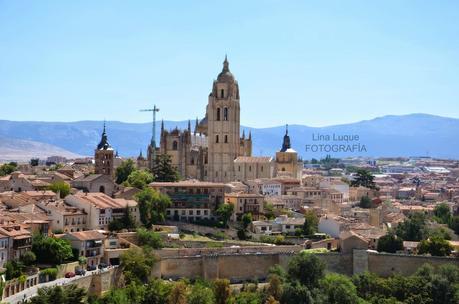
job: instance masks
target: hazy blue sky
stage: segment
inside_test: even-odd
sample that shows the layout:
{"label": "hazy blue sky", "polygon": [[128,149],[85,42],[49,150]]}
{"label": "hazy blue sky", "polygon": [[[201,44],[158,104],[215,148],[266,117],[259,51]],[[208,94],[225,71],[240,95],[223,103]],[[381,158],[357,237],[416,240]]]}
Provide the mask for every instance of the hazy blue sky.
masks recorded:
{"label": "hazy blue sky", "polygon": [[459,1],[378,1],[307,1],[46,1],[42,0],[30,1],[0,0],[0,119],[60,121],[91,120],[116,120],[134,122],[148,121],[149,115],[137,111],[155,103],[162,109],[158,117],[170,120],[181,120],[203,116],[213,80],[221,70],[224,54],[228,54],[231,70],[239,81],[241,96],[241,124],[260,127],[291,123],[319,126],[357,121],[389,114],[426,113],[459,118]]}

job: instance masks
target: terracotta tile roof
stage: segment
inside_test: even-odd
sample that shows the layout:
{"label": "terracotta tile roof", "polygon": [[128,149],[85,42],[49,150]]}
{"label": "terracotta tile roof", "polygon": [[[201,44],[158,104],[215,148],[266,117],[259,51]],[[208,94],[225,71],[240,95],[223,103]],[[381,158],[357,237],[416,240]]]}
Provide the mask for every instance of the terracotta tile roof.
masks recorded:
{"label": "terracotta tile roof", "polygon": [[106,237],[105,236],[96,230],[91,230],[87,231],[84,231],[69,233],[68,236],[75,239],[83,241],[97,239],[95,240],[103,239]]}
{"label": "terracotta tile roof", "polygon": [[153,182],[148,185],[151,187],[157,188],[160,187],[209,187],[207,188],[216,187],[223,187],[226,185],[222,183],[217,183],[209,182],[194,180],[184,180],[186,181],[172,182]]}
{"label": "terracotta tile roof", "polygon": [[84,201],[93,205],[100,209],[113,208],[123,208],[127,205],[132,207],[133,206],[137,206],[137,202],[133,200],[129,200],[120,198],[114,199],[107,195],[103,193],[85,193],[79,192],[73,196],[80,200]]}
{"label": "terracotta tile roof", "polygon": [[233,161],[236,163],[264,163],[272,161],[272,157],[266,157],[260,156],[262,157],[248,156],[239,156]]}

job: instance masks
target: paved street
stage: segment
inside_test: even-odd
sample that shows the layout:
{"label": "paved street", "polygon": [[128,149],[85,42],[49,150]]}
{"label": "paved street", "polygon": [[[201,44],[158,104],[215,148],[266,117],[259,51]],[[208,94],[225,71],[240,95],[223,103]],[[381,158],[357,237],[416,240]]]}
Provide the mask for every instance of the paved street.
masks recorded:
{"label": "paved street", "polygon": [[63,278],[57,279],[53,281],[40,284],[34,286],[26,289],[3,300],[3,302],[8,303],[16,304],[17,303],[21,303],[25,300],[37,295],[38,288],[58,286],[61,286],[69,284],[75,281],[84,277],[90,276],[99,272],[99,270],[92,271],[87,271],[85,276],[76,276],[72,278]]}

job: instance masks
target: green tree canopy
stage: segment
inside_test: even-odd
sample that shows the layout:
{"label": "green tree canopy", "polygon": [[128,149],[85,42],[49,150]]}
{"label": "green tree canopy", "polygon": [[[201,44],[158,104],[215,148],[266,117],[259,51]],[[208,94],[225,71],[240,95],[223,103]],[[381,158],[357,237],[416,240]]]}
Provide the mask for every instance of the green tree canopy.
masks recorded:
{"label": "green tree canopy", "polygon": [[382,252],[395,253],[400,250],[403,250],[403,240],[395,235],[394,233],[388,233],[388,234],[379,238],[377,247],[377,251]]}
{"label": "green tree canopy", "polygon": [[363,169],[358,169],[356,173],[356,177],[351,182],[351,186],[353,187],[357,187],[361,186],[372,189],[377,189],[376,185],[374,181],[374,177],[370,171]]}
{"label": "green tree canopy", "polygon": [[138,228],[136,234],[136,235],[138,239],[139,245],[144,246],[148,246],[154,249],[160,249],[163,247],[163,243],[161,238],[159,234],[153,231],[145,229],[146,228]]}
{"label": "green tree canopy", "polygon": [[441,204],[437,204],[434,209],[434,214],[439,223],[445,224],[449,224],[451,220],[452,215],[449,207],[446,203],[439,203]]}
{"label": "green tree canopy", "polygon": [[54,191],[52,192],[58,193],[60,194],[60,198],[65,198],[68,194],[69,196],[70,190],[71,188],[69,184],[63,181],[55,181],[57,182],[53,182],[49,187],[49,190]]}
{"label": "green tree canopy", "polygon": [[327,274],[320,282],[320,290],[323,295],[324,299],[324,303],[333,304],[353,304],[358,303],[362,300],[358,297],[356,288],[351,279],[343,275],[337,274],[331,273],[333,274]]}
{"label": "green tree canopy", "polygon": [[38,295],[30,299],[30,304],[60,304],[64,303],[69,304],[81,304],[85,298],[86,292],[84,289],[72,284],[63,287],[59,286],[39,288],[38,291]]}
{"label": "green tree canopy", "polygon": [[433,256],[448,256],[452,253],[450,252],[454,249],[452,247],[448,241],[442,238],[438,237],[431,237],[430,239],[424,240],[421,241],[418,246],[418,253],[421,254],[429,254]]}
{"label": "green tree canopy", "polygon": [[200,282],[196,282],[191,289],[191,291],[188,296],[188,304],[213,304],[215,303],[215,299],[213,291],[210,287],[205,285]]}
{"label": "green tree canopy", "polygon": [[241,219],[242,220],[243,228],[246,229],[247,229],[250,224],[251,224],[252,220],[252,215],[251,213],[247,213],[243,215]]}
{"label": "green tree canopy", "polygon": [[150,228],[153,224],[162,223],[165,221],[166,209],[171,205],[171,201],[169,197],[156,191],[152,189],[147,187],[140,192],[135,195],[135,198],[139,205],[140,218],[145,227]]}
{"label": "green tree canopy", "polygon": [[1,165],[0,166],[0,176],[3,176],[8,175],[17,170],[17,163],[15,162],[11,162]]}
{"label": "green tree canopy", "polygon": [[228,299],[230,298],[231,292],[230,285],[230,281],[226,279],[216,279],[214,283],[214,287],[215,303],[218,304],[227,304]]}
{"label": "green tree canopy", "polygon": [[324,262],[319,259],[316,255],[303,252],[299,253],[291,259],[288,265],[288,274],[291,280],[296,280],[307,287],[311,289],[318,286],[320,280],[323,278],[325,270],[325,266]]}
{"label": "green tree canopy", "polygon": [[415,212],[410,215],[405,221],[399,224],[396,229],[396,234],[404,240],[409,241],[419,241],[426,238],[428,231],[426,227],[426,217],[423,213],[419,212]]}
{"label": "green tree canopy", "polygon": [[221,219],[225,227],[226,227],[228,222],[232,215],[234,210],[234,208],[233,204],[228,203],[224,203],[220,205],[217,210],[216,213]]}
{"label": "green tree canopy", "polygon": [[371,199],[367,196],[362,196],[359,203],[359,207],[362,208],[368,209],[373,207],[373,204]]}
{"label": "green tree canopy", "polygon": [[70,260],[73,258],[72,248],[70,244],[67,240],[45,236],[41,234],[34,234],[32,242],[32,250],[35,254],[38,263],[43,264],[48,264],[57,265]]}
{"label": "green tree canopy", "polygon": [[316,214],[313,210],[307,210],[304,215],[305,221],[303,225],[303,234],[306,235],[312,235],[318,231],[318,226],[319,220]]}
{"label": "green tree canopy", "polygon": [[138,188],[139,189],[143,189],[148,186],[148,184],[152,182],[154,180],[153,175],[149,172],[145,170],[134,170],[128,177],[126,181],[126,184],[132,187]]}
{"label": "green tree canopy", "polygon": [[179,180],[179,174],[176,168],[172,166],[172,163],[171,156],[167,154],[161,154],[157,156],[154,164],[153,171],[154,180],[158,182],[174,182]]}
{"label": "green tree canopy", "polygon": [[121,264],[126,281],[128,283],[134,282],[139,283],[147,283],[151,273],[151,270],[155,263],[156,259],[152,253],[144,250],[140,248],[131,248],[121,255]]}
{"label": "green tree canopy", "polygon": [[133,160],[132,159],[128,159],[124,161],[116,168],[115,175],[117,184],[121,184],[126,181],[131,173],[136,170],[136,168]]}

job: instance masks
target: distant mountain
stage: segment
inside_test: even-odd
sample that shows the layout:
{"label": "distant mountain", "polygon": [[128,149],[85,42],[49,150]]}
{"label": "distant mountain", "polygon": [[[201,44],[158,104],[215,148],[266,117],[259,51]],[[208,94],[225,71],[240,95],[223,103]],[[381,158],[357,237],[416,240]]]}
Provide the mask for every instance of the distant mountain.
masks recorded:
{"label": "distant mountain", "polygon": [[0,136],[0,162],[15,161],[22,161],[20,162],[28,161],[32,158],[36,158],[45,159],[50,156],[61,156],[69,158],[76,158],[81,156],[58,147],[48,144],[34,141],[17,139],[13,139]]}
{"label": "distant mountain", "polygon": [[[289,125],[289,132],[293,147],[305,159],[323,157],[328,154],[339,157],[352,156],[413,156],[426,155],[438,157],[459,159],[459,119],[449,118],[423,114],[411,114],[399,116],[386,116],[354,123],[330,126],[318,128],[299,125]],[[21,122],[0,120],[0,136],[46,143],[82,155],[93,155],[93,151],[99,140],[103,125],[102,121],[56,122]],[[115,121],[106,122],[109,141],[121,156],[136,156],[142,148],[144,152],[151,137],[151,123],[126,123]],[[247,133],[252,132],[254,155],[274,155],[275,151],[280,149],[285,131],[285,126],[267,128],[240,127]],[[359,149],[353,151],[341,152],[311,151],[310,145],[331,145],[347,147],[347,143],[342,141],[333,141],[333,134],[336,137],[346,135],[359,137],[359,141],[352,141],[348,144],[360,144],[360,147],[364,146],[366,151]],[[187,127],[187,121],[164,121],[165,129],[171,129],[177,127],[182,129]],[[157,123],[157,141],[159,141],[159,134],[160,124]],[[325,138],[326,134],[331,138],[328,142]],[[194,129],[194,120],[190,124]],[[321,140],[313,140],[321,136]]]}

